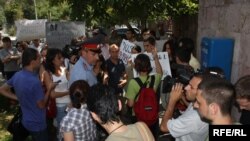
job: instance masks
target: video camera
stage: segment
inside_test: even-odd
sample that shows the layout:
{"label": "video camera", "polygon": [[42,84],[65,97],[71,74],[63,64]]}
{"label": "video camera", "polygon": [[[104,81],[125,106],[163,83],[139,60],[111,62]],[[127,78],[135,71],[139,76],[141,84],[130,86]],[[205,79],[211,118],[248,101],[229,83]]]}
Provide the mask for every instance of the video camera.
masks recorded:
{"label": "video camera", "polygon": [[81,48],[80,46],[74,45],[66,45],[62,50],[64,57],[69,58],[74,55],[79,56],[79,52]]}
{"label": "video camera", "polygon": [[195,73],[192,67],[178,64],[175,64],[171,65],[171,67],[173,71],[173,77],[169,76],[169,75],[164,78],[163,83],[163,87],[162,91],[163,93],[167,93],[171,91],[173,85],[177,83],[183,83],[181,84],[185,85],[189,84],[189,82]]}

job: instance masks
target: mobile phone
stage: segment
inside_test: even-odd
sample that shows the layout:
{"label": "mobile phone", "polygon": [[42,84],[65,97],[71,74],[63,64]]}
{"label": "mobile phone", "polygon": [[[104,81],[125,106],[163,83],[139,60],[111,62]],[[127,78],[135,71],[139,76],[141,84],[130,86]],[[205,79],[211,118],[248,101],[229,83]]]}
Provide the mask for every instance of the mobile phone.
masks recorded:
{"label": "mobile phone", "polygon": [[61,80],[59,80],[53,83],[57,83],[57,84],[61,82]]}

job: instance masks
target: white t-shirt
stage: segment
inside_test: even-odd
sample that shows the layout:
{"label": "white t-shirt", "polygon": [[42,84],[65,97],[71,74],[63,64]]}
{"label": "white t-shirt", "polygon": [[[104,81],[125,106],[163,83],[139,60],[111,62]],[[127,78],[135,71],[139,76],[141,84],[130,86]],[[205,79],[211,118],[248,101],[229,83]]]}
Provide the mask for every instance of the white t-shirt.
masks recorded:
{"label": "white t-shirt", "polygon": [[207,123],[202,121],[196,109],[193,108],[193,103],[190,103],[188,107],[184,113],[177,118],[176,119],[172,119],[167,122],[167,126],[171,135],[174,137],[175,137],[175,141],[204,141],[208,135],[208,125]]}
{"label": "white t-shirt", "polygon": [[[64,92],[68,91],[68,82],[65,71],[66,68],[62,67],[61,70],[62,68],[62,72],[61,76],[57,76],[53,74],[52,76],[53,80],[53,82],[55,82],[59,80],[61,80],[61,81],[55,88],[55,92]],[[64,95],[66,96],[56,98],[56,103],[59,104],[66,104],[70,103],[70,99],[69,95]]]}

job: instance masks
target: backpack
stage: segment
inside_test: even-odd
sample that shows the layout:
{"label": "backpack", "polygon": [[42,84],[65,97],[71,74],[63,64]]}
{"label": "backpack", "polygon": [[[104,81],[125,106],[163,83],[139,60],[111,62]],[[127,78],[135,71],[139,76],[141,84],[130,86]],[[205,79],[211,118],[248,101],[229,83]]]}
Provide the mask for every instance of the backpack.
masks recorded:
{"label": "backpack", "polygon": [[155,76],[151,76],[151,80],[150,85],[147,89],[147,81],[149,77],[147,79],[144,85],[140,79],[141,78],[134,78],[137,83],[139,84],[140,88],[140,89],[138,93],[135,98],[136,100],[138,96],[138,99],[134,105],[134,109],[135,115],[138,121],[142,121],[146,123],[149,126],[153,125],[158,119],[158,106],[157,97],[156,93],[153,88],[155,79]]}

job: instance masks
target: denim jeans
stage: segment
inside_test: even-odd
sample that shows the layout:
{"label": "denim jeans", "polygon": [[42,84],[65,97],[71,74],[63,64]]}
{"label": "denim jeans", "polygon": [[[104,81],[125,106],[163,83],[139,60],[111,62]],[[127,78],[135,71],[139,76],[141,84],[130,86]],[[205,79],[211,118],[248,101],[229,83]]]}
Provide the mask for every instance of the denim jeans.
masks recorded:
{"label": "denim jeans", "polygon": [[66,111],[65,111],[67,107],[67,104],[60,104],[60,105],[59,107],[57,103],[57,112],[56,117],[57,127],[60,128],[60,123],[65,116],[66,116]]}
{"label": "denim jeans", "polygon": [[65,110],[66,110],[67,106],[67,104],[57,104],[57,113],[56,117],[57,129],[57,140],[59,141],[60,137],[59,133],[60,127],[60,123],[62,120],[66,115],[67,114]]}

